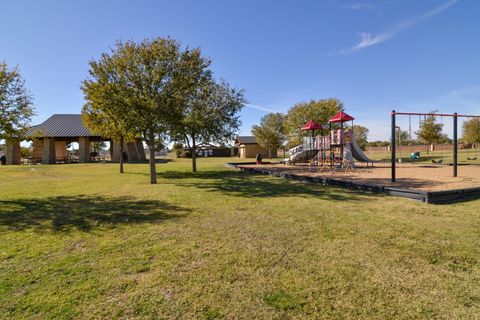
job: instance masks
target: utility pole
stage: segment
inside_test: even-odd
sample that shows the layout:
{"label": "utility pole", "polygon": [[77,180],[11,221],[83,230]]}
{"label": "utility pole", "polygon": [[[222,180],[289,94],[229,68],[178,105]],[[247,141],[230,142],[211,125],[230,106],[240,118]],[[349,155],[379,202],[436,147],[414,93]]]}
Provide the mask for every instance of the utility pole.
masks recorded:
{"label": "utility pole", "polygon": [[453,131],[454,129],[453,136],[453,177],[457,177],[458,173],[457,167],[458,165],[458,114],[455,112],[453,115]]}
{"label": "utility pole", "polygon": [[395,151],[396,145],[396,138],[395,140],[396,132],[396,117],[395,110],[392,110],[391,115],[391,182],[395,182],[396,180],[396,149]]}

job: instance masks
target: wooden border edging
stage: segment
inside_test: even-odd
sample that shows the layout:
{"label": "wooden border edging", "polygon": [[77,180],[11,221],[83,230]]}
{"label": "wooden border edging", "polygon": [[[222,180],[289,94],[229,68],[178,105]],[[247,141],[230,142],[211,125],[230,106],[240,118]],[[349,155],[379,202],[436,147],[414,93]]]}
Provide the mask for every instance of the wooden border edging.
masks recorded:
{"label": "wooden border edging", "polygon": [[226,167],[239,170],[251,174],[260,174],[273,176],[287,179],[303,181],[320,184],[326,186],[333,186],[357,191],[389,195],[407,198],[430,204],[446,204],[461,201],[480,199],[480,188],[457,189],[437,191],[424,191],[405,188],[391,187],[373,184],[363,183],[359,183],[345,180],[316,176],[318,177],[300,175],[286,172],[276,172],[268,169],[245,167],[241,165],[253,165],[257,163],[253,162],[244,162],[242,163],[225,163]]}

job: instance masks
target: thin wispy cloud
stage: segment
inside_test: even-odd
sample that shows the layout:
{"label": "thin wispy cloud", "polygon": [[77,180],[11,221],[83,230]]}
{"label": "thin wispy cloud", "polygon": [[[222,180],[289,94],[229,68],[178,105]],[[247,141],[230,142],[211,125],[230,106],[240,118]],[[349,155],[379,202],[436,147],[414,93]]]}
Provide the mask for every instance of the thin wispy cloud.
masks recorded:
{"label": "thin wispy cloud", "polygon": [[248,104],[244,105],[248,108],[253,109],[258,111],[267,112],[279,112],[279,111],[272,108],[261,106],[250,104]]}
{"label": "thin wispy cloud", "polygon": [[362,49],[364,49],[384,42],[389,40],[399,33],[408,29],[409,29],[425,20],[434,16],[446,10],[461,0],[449,0],[441,5],[432,9],[429,11],[419,16],[406,20],[399,22],[398,24],[387,30],[378,34],[364,33],[360,33],[360,41],[355,45],[348,49],[344,49],[337,52],[341,55],[346,55]]}
{"label": "thin wispy cloud", "polygon": [[369,9],[373,9],[376,7],[369,3],[354,3],[350,4],[344,4],[340,6],[343,8],[355,10]]}
{"label": "thin wispy cloud", "polygon": [[378,9],[378,7],[368,2],[359,2],[355,3],[345,4],[341,5],[342,8],[350,10],[365,10],[374,12],[380,17],[384,16],[383,15],[382,11]]}

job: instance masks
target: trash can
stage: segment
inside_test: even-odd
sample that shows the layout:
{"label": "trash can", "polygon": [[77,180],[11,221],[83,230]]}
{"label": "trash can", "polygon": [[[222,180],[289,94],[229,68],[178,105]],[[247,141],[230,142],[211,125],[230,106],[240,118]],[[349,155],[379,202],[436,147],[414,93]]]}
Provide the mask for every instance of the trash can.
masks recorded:
{"label": "trash can", "polygon": [[6,165],[6,158],[3,154],[0,158],[0,164],[2,165]]}
{"label": "trash can", "polygon": [[260,153],[256,155],[256,164],[262,164],[262,157]]}

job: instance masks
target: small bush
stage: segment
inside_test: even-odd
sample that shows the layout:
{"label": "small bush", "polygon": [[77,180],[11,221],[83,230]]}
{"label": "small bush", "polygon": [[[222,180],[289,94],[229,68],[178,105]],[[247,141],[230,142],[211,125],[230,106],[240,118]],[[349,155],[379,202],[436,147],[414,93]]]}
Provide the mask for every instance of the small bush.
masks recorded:
{"label": "small bush", "polygon": [[180,143],[175,143],[173,146],[173,148],[175,152],[176,158],[178,158],[182,157],[182,156],[184,149],[182,144]]}

